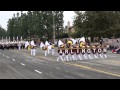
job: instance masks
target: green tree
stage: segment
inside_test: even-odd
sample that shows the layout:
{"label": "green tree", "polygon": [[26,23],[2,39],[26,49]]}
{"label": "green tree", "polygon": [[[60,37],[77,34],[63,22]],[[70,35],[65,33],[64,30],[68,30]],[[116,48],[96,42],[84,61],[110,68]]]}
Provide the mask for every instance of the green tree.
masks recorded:
{"label": "green tree", "polygon": [[[23,36],[24,39],[29,38],[37,38],[35,37],[39,38],[37,37],[41,38],[45,35],[48,39],[52,39],[53,37],[53,15],[52,11],[28,11],[27,13],[23,13],[21,10],[21,16],[20,13],[15,14],[17,15],[14,14],[12,18],[8,20],[8,24],[7,27],[8,25],[7,31],[8,35],[12,38],[13,36],[17,37],[17,36],[21,37],[19,36]],[[63,31],[63,11],[55,11],[55,18],[56,32],[59,32],[55,34],[57,34],[58,37],[58,35],[62,35]]]}
{"label": "green tree", "polygon": [[1,39],[3,38],[1,37],[6,38],[7,34],[7,31],[6,30],[1,27],[3,26],[0,26],[0,39]]}
{"label": "green tree", "polygon": [[75,21],[74,19],[74,24],[76,31],[76,36],[77,36],[94,37],[92,36],[96,37],[100,37],[98,38],[104,37],[108,37],[117,36],[115,37],[119,36],[118,32],[120,32],[120,12],[118,11],[87,11],[83,13],[81,12],[75,12],[76,14]]}
{"label": "green tree", "polygon": [[62,35],[63,37],[63,29],[64,31],[63,25],[64,21],[63,20],[63,11],[54,11],[55,15],[55,24],[56,34],[58,38],[59,39]]}

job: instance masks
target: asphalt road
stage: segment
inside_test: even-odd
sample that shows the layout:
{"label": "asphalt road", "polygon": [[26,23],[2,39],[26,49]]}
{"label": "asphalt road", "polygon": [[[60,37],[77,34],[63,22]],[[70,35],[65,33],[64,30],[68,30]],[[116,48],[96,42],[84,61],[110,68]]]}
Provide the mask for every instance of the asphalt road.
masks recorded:
{"label": "asphalt road", "polygon": [[37,50],[37,54],[36,56],[32,56],[30,55],[30,51],[24,50],[19,50],[21,51],[15,50],[0,50],[0,79],[120,79],[120,55],[108,53],[108,58],[106,59],[101,59],[85,60],[81,60],[65,62],[58,62],[56,61],[57,57],[57,53],[55,53],[53,57],[51,54],[46,57],[44,57],[44,53],[42,50],[38,49]]}

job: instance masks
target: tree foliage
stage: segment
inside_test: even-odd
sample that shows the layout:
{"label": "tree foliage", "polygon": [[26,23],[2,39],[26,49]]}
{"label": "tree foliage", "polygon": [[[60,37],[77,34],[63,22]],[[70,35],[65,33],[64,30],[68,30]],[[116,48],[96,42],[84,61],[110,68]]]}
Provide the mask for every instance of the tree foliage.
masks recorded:
{"label": "tree foliage", "polygon": [[76,16],[74,20],[74,25],[76,32],[76,36],[77,36],[81,37],[79,36],[92,37],[108,37],[110,38],[114,36],[115,37],[120,37],[120,11],[85,11],[84,13],[79,11],[75,12]]}
{"label": "tree foliage", "polygon": [[0,39],[1,39],[3,38],[1,37],[6,38],[7,34],[7,32],[4,28],[3,29],[1,25],[0,28]]}
{"label": "tree foliage", "polygon": [[12,38],[13,36],[17,37],[17,36],[21,37],[19,36],[23,36],[24,39],[29,38],[42,38],[44,36],[48,38],[48,39],[52,39],[53,37],[53,16],[55,19],[55,27],[57,37],[59,35],[58,32],[61,34],[62,34],[63,28],[63,11],[54,11],[55,15],[54,16],[52,11],[28,11],[27,13],[23,13],[21,10],[21,13],[17,13],[16,16],[14,13],[14,15],[10,20],[9,18],[8,23],[7,27],[8,25],[7,31],[8,35]]}

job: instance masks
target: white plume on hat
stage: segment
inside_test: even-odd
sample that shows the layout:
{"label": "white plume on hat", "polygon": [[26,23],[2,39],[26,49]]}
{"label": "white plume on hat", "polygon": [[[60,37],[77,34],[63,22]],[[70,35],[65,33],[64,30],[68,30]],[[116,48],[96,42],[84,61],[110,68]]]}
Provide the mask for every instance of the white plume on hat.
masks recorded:
{"label": "white plume on hat", "polygon": [[22,37],[21,35],[21,39],[22,41]]}
{"label": "white plume on hat", "polygon": [[58,42],[58,47],[60,47],[60,45],[64,44],[60,39]]}
{"label": "white plume on hat", "polygon": [[42,50],[42,47],[46,46],[42,43],[44,42],[41,42],[40,47]]}
{"label": "white plume on hat", "polygon": [[17,39],[18,41],[18,37],[17,35]]}
{"label": "white plume on hat", "polygon": [[84,43],[85,41],[85,37],[82,37],[79,42],[83,41]]}
{"label": "white plume on hat", "polygon": [[49,46],[50,45],[47,40],[45,43],[46,46]]}
{"label": "white plume on hat", "polygon": [[33,40],[32,39],[31,44],[32,46],[36,46]]}
{"label": "white plume on hat", "polygon": [[28,41],[26,41],[25,43],[25,47],[26,49],[28,45],[30,45]]}
{"label": "white plume on hat", "polygon": [[10,41],[10,35],[9,37],[9,43]]}
{"label": "white plume on hat", "polygon": [[72,38],[71,39],[74,45],[76,42],[76,40]]}

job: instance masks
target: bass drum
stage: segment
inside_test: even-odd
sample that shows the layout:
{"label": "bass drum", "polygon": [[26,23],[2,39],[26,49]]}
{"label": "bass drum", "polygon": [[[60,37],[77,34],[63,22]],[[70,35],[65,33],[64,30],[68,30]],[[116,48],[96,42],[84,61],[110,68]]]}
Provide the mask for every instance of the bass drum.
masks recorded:
{"label": "bass drum", "polygon": [[47,50],[47,47],[43,46],[45,47],[42,47],[42,50]]}

